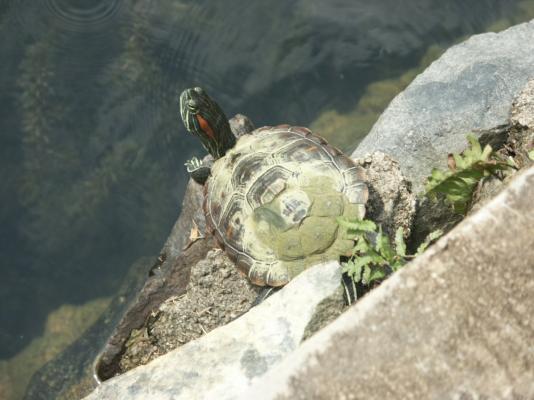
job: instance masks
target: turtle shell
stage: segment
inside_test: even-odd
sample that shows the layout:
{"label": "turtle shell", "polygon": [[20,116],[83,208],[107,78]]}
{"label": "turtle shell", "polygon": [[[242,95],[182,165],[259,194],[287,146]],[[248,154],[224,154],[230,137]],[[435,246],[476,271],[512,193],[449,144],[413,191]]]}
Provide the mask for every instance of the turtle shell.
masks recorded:
{"label": "turtle shell", "polygon": [[205,188],[206,192],[204,207],[208,226],[230,257],[252,282],[258,285],[281,286],[308,267],[314,264],[338,258],[352,248],[353,242],[344,238],[336,220],[340,216],[363,219],[368,193],[363,171],[348,157],[305,128],[282,125],[275,127],[264,127],[240,138],[234,147],[215,162]]}

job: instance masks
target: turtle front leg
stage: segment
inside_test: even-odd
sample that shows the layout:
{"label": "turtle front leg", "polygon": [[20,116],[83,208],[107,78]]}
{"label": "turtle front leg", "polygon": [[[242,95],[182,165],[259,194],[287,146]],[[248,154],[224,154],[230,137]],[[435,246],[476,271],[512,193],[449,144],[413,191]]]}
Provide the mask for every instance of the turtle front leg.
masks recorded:
{"label": "turtle front leg", "polygon": [[184,164],[188,172],[193,180],[203,186],[210,174],[211,170],[212,161],[204,159],[205,160],[200,160],[196,157],[189,160]]}

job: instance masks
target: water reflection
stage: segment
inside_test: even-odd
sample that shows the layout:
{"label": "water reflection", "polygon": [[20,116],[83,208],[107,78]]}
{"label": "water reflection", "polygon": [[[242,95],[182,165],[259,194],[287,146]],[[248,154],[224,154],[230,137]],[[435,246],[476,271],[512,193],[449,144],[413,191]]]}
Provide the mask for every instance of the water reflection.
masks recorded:
{"label": "water reflection", "polygon": [[[514,12],[517,1],[481,0],[470,2],[461,1],[413,0],[409,2],[350,0],[277,0],[252,2],[247,0],[93,0],[0,0],[0,176],[2,199],[0,214],[0,358],[10,357],[41,332],[47,313],[65,303],[82,303],[93,298],[112,294],[131,263],[143,255],[156,254],[179,212],[179,205],[186,177],[182,162],[194,155],[203,154],[198,142],[184,132],[179,119],[175,95],[186,86],[202,85],[230,114],[247,113],[257,125],[284,123],[308,125],[323,111],[332,110],[345,115],[354,109],[370,82],[396,77],[416,65],[429,46],[435,43],[449,44],[461,36],[486,29],[490,23]],[[340,146],[353,147],[357,139],[334,134],[331,139]]]}

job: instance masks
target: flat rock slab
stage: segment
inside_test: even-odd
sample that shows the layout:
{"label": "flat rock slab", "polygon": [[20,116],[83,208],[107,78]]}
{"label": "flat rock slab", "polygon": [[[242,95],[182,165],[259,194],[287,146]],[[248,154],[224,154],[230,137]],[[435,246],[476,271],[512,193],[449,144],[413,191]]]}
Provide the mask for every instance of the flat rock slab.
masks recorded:
{"label": "flat rock slab", "polygon": [[364,298],[330,325],[311,338],[282,363],[263,377],[239,398],[246,399],[473,399],[534,399],[534,227],[534,166],[515,177],[511,185],[478,212],[469,217],[422,255]]}
{"label": "flat rock slab", "polygon": [[508,122],[513,101],[528,81],[534,77],[534,21],[515,26],[497,34],[489,33],[474,36],[462,43],[452,47],[413,81],[408,87],[393,100],[352,156],[358,158],[377,150],[389,154],[399,162],[404,173],[418,192],[423,187],[424,181],[434,167],[446,168],[447,153],[461,151],[467,146],[466,135],[473,131],[490,129]]}
{"label": "flat rock slab", "polygon": [[318,304],[324,299],[333,295],[339,287],[341,279],[340,264],[335,262],[314,266],[302,273],[282,289],[241,317],[226,325],[210,332],[206,335],[179,348],[145,365],[105,382],[86,398],[95,400],[136,399],[166,400],[171,399],[235,399],[254,379],[263,375],[299,346],[305,330]]}

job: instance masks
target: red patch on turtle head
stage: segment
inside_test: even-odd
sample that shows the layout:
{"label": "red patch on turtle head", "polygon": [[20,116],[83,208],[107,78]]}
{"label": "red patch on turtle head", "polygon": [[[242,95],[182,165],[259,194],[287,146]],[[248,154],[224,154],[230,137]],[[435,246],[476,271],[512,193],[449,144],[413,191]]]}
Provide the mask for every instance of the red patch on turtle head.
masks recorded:
{"label": "red patch on turtle head", "polygon": [[202,131],[211,139],[215,140],[215,135],[208,121],[201,116],[200,114],[196,114],[196,118]]}

